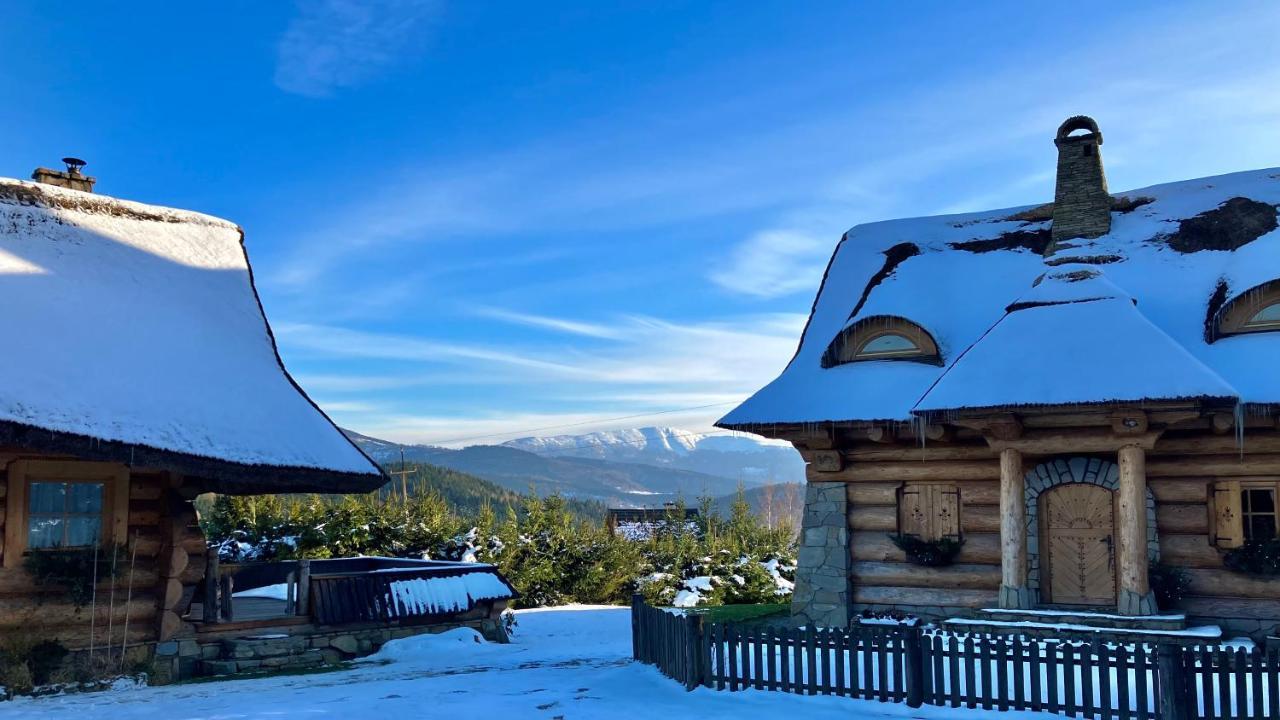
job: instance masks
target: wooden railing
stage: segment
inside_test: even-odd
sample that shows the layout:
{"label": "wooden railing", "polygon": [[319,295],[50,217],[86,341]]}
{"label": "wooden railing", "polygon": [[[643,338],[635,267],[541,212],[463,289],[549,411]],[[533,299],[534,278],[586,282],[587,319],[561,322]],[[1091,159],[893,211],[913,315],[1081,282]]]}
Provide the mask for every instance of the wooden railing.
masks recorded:
{"label": "wooden railing", "polygon": [[390,584],[397,581],[458,576],[475,573],[492,574],[501,578],[494,566],[485,564],[375,557],[314,560],[298,560],[235,564],[219,563],[216,550],[210,549],[202,593],[202,621],[207,624],[236,622],[234,593],[269,586],[286,584],[286,597],[282,615],[307,617],[317,624],[330,625],[357,622],[388,622],[412,617],[429,621],[437,615],[441,618],[471,609],[469,608],[432,614],[408,607],[394,599]]}
{"label": "wooden railing", "polygon": [[705,622],[701,616],[649,607],[636,597],[632,609],[634,656],[691,689],[700,685],[720,690],[760,689],[811,695],[824,694],[919,705],[1040,711],[1094,719],[1141,720],[1255,720],[1280,718],[1280,648],[1241,650],[1171,641],[1110,641],[1090,635],[1050,640],[1012,635],[978,634],[895,626],[852,625],[849,629],[792,628]]}

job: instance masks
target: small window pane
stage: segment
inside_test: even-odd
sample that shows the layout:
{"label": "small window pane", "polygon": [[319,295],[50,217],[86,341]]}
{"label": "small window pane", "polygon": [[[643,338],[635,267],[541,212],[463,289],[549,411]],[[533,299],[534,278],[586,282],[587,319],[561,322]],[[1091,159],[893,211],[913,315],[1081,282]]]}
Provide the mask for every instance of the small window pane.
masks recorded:
{"label": "small window pane", "polygon": [[31,484],[29,507],[31,513],[61,513],[65,511],[67,485],[63,483],[55,483],[37,482]]}
{"label": "small window pane", "polygon": [[1246,491],[1245,495],[1244,512],[1262,512],[1269,513],[1275,511],[1274,495],[1273,491],[1268,489],[1251,489]]}
{"label": "small window pane", "polygon": [[1275,303],[1264,308],[1254,315],[1247,321],[1246,325],[1280,323],[1280,303]]}
{"label": "small window pane", "polygon": [[74,483],[69,485],[69,500],[67,512],[72,513],[98,513],[102,512],[103,484],[97,483]]}
{"label": "small window pane", "polygon": [[1246,528],[1247,536],[1250,541],[1259,542],[1269,540],[1276,536],[1276,515],[1249,515]]}
{"label": "small window pane", "polygon": [[63,519],[59,517],[40,516],[42,517],[30,517],[28,525],[28,544],[30,548],[39,549],[61,547],[63,538]]}
{"label": "small window pane", "polygon": [[93,545],[100,539],[101,529],[101,516],[72,516],[67,518],[66,546],[72,547]]}
{"label": "small window pane", "polygon": [[911,351],[918,350],[917,346],[910,340],[902,335],[888,334],[875,338],[861,348],[860,354],[873,354]]}

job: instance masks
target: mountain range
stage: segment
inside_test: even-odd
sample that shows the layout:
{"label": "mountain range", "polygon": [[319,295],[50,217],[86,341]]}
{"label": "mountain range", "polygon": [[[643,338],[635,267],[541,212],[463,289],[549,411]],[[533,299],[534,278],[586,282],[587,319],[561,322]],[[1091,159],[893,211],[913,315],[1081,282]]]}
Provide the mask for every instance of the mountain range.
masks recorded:
{"label": "mountain range", "polygon": [[711,435],[670,428],[645,428],[575,435],[522,438],[498,445],[479,445],[456,449],[425,445],[402,445],[347,430],[348,436],[376,461],[393,468],[402,459],[409,463],[425,463],[467,473],[519,494],[531,491],[543,496],[556,492],[570,498],[604,503],[616,507],[657,506],[680,497],[692,505],[703,495],[717,498],[734,494],[740,485],[749,491],[772,484],[804,482],[804,462],[791,446],[746,435]]}

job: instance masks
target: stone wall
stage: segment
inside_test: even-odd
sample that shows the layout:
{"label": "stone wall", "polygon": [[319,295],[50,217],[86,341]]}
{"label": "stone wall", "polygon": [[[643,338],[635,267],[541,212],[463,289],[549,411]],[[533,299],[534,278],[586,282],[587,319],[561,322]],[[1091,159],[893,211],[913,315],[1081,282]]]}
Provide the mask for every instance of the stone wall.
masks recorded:
{"label": "stone wall", "polygon": [[208,632],[156,644],[151,684],[164,684],[193,677],[261,673],[333,666],[345,661],[374,653],[388,641],[423,634],[435,634],[462,627],[473,628],[490,641],[505,643],[508,639],[501,618],[506,601],[482,603],[472,610],[443,623],[392,625],[369,623],[336,627],[317,627],[309,625],[269,628],[228,633]]}
{"label": "stone wall", "polygon": [[[1109,460],[1093,457],[1071,457],[1054,459],[1032,467],[1025,475],[1026,530],[1028,567],[1027,576],[1029,604],[1019,607],[1030,608],[1040,604],[1041,569],[1039,503],[1040,495],[1051,488],[1068,483],[1088,483],[1115,493],[1120,479],[1118,466]],[[1154,564],[1160,561],[1160,547],[1155,498],[1148,486],[1146,501],[1147,544],[1149,561]],[[1155,602],[1153,597],[1147,601],[1149,606]],[[1123,520],[1117,517],[1116,524]]]}
{"label": "stone wall", "polygon": [[807,486],[794,595],[792,599],[792,616],[800,622],[820,627],[844,627],[848,625],[850,609],[850,558],[846,484],[842,482],[810,482]]}

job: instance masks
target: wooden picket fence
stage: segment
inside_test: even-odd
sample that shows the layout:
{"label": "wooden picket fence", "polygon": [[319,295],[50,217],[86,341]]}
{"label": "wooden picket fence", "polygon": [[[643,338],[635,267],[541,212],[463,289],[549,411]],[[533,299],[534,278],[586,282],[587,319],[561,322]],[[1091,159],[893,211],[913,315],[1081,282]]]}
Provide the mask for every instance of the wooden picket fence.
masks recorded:
{"label": "wooden picket fence", "polygon": [[967,633],[896,626],[854,625],[847,629],[790,628],[707,622],[701,616],[651,608],[636,597],[632,607],[634,656],[691,689],[702,686],[719,690],[757,689],[809,695],[832,695],[909,704],[991,709],[1040,711],[1096,720],[1256,720],[1280,718],[1280,650],[1227,650],[1220,647],[1171,643],[1118,643],[1087,636],[1050,640],[1012,635]]}

